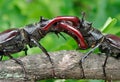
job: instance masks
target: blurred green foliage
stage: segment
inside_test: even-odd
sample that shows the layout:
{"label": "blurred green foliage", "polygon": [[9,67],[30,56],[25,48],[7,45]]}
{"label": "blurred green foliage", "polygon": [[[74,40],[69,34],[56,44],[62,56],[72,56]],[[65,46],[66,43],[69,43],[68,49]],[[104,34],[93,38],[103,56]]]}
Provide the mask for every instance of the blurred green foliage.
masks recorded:
{"label": "blurred green foliage", "polygon": [[[26,25],[32,23],[37,22],[39,21],[39,17],[42,16],[46,18],[52,18],[58,16],[76,16],[81,17],[81,12],[85,12],[86,14],[86,20],[87,20],[93,23],[93,27],[100,29],[104,28],[106,30],[102,31],[105,33],[109,33],[114,34],[120,36],[120,10],[119,12],[120,4],[120,0],[0,0],[0,32],[1,32],[7,29],[14,28],[21,28]],[[77,47],[77,45],[75,41],[69,36],[63,33],[67,39],[68,40],[64,40],[64,39],[60,37],[58,40],[58,37],[54,34],[49,34],[44,38],[40,41],[48,51],[68,50],[69,50],[78,48]],[[75,80],[67,80],[63,81],[51,80],[45,80],[40,82],[44,82],[66,82],[87,82],[89,81]],[[40,52],[39,48],[31,48],[33,49],[29,49],[28,54],[31,54],[40,53]],[[13,56],[17,57],[22,56],[22,53],[24,52],[20,52]],[[114,18],[112,19],[108,19],[109,17]],[[107,19],[111,22],[106,22],[107,20]],[[103,24],[107,24],[107,26],[105,25]],[[98,81],[96,82],[100,82],[102,81]]]}

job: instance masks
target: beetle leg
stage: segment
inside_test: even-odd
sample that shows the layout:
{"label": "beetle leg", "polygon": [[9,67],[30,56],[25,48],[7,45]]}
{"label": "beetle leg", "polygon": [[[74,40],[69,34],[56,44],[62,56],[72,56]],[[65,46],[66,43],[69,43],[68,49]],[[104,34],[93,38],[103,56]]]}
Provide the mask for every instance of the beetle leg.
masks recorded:
{"label": "beetle leg", "polygon": [[27,52],[28,48],[26,46],[25,49],[22,51],[24,51],[26,56],[27,56]]}
{"label": "beetle leg", "polygon": [[107,62],[109,56],[108,55],[107,53],[106,56],[106,57],[104,62],[102,66],[103,70],[103,73],[105,78],[105,82],[107,81],[107,78],[105,69]]}
{"label": "beetle leg", "polygon": [[103,73],[105,78],[105,82],[107,81],[107,77],[105,68],[107,63],[108,57],[109,57],[111,53],[111,50],[108,46],[108,50],[106,50],[106,54],[105,52],[106,57],[104,62],[102,66],[103,68]]}
{"label": "beetle leg", "polygon": [[2,61],[3,55],[0,56],[0,61]]}
{"label": "beetle leg", "polygon": [[93,51],[101,45],[101,43],[98,44],[87,53],[86,54],[86,55],[81,58],[79,62],[79,64],[83,73],[82,79],[83,78],[85,78],[85,75],[82,63],[83,63],[83,62]]}
{"label": "beetle leg", "polygon": [[52,60],[46,49],[38,42],[34,39],[31,39],[31,41],[33,41],[36,45],[37,46],[42,50],[49,59],[50,62],[52,66],[53,74],[52,72],[53,76],[55,76],[54,65]]}
{"label": "beetle leg", "polygon": [[7,54],[8,57],[13,60],[23,68],[23,71],[25,75],[25,79],[26,77],[26,71],[24,66],[21,60],[13,58],[10,54]]}

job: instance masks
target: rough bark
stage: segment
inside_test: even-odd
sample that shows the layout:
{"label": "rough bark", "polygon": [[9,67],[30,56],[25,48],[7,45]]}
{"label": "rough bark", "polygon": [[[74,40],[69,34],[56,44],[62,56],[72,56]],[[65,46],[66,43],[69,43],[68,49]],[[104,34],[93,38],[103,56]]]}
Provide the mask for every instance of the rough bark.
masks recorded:
{"label": "rough bark", "polygon": [[[27,78],[28,78],[25,82],[34,82],[34,80],[40,80],[53,78],[66,79],[81,79],[82,77],[82,73],[81,69],[79,65],[79,61],[82,56],[85,55],[77,51],[60,51],[58,52],[53,52],[49,53],[54,63],[54,68],[56,76],[52,76],[52,66],[49,61],[45,54],[31,55],[30,55],[17,59],[20,59],[23,63],[27,72]],[[15,61],[13,60],[8,60],[6,61],[1,61],[0,64],[0,82],[24,82],[24,75],[23,71],[20,65],[15,63]],[[105,56],[103,55],[99,56],[99,55],[92,54],[84,61],[83,66],[85,73],[86,79],[104,79],[102,67],[103,62],[104,64]],[[106,68],[106,71],[108,79],[115,80],[120,80],[120,60],[115,59],[111,57],[109,57]]]}

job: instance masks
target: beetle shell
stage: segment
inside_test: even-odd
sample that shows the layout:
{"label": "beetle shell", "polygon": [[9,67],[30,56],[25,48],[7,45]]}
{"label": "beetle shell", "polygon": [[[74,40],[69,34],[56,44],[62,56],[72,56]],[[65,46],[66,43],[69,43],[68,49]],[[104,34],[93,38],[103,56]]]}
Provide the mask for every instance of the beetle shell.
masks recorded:
{"label": "beetle shell", "polygon": [[114,58],[119,58],[120,56],[120,38],[117,36],[110,34],[104,36],[104,40],[100,47],[99,48],[102,53],[106,53],[110,55],[111,56],[116,57]]}
{"label": "beetle shell", "polygon": [[16,29],[11,29],[6,31],[5,31],[1,33],[0,34],[0,55],[3,55],[3,53],[6,54],[8,53],[9,54],[15,53],[20,51],[24,49],[25,46],[23,45],[26,43],[23,43],[21,33],[20,35],[20,30]]}
{"label": "beetle shell", "polygon": [[106,37],[107,40],[114,46],[120,49],[120,37],[110,34],[107,34]]}
{"label": "beetle shell", "polygon": [[18,31],[14,29],[10,29],[5,31],[1,33],[0,34],[0,44],[5,42],[13,38],[17,35],[18,35]]}

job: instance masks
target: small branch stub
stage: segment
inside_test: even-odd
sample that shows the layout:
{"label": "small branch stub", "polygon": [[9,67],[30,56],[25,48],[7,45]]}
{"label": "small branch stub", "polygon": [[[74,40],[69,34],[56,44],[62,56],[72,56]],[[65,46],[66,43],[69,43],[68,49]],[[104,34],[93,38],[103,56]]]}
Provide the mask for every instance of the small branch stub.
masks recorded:
{"label": "small branch stub", "polygon": [[[50,63],[48,58],[44,54],[32,55],[26,56],[22,58],[19,58],[23,63],[27,72],[27,80],[25,81],[24,78],[24,74],[22,68],[17,64],[16,64],[14,60],[2,61],[0,63],[0,82],[29,82],[33,82],[36,80],[48,79],[52,78],[67,79],[81,79],[82,77],[82,73],[81,69],[79,65],[79,61],[82,56],[85,55],[77,51],[60,51],[58,52],[53,52],[49,53],[54,63],[55,76],[52,75],[52,66]],[[85,72],[86,79],[104,79],[102,67],[103,63],[104,63],[105,57],[104,55],[98,56],[100,55],[95,55],[91,54],[83,63],[84,72]],[[106,72],[108,79],[115,80],[120,80],[120,60],[115,59],[109,56],[106,68]]]}

